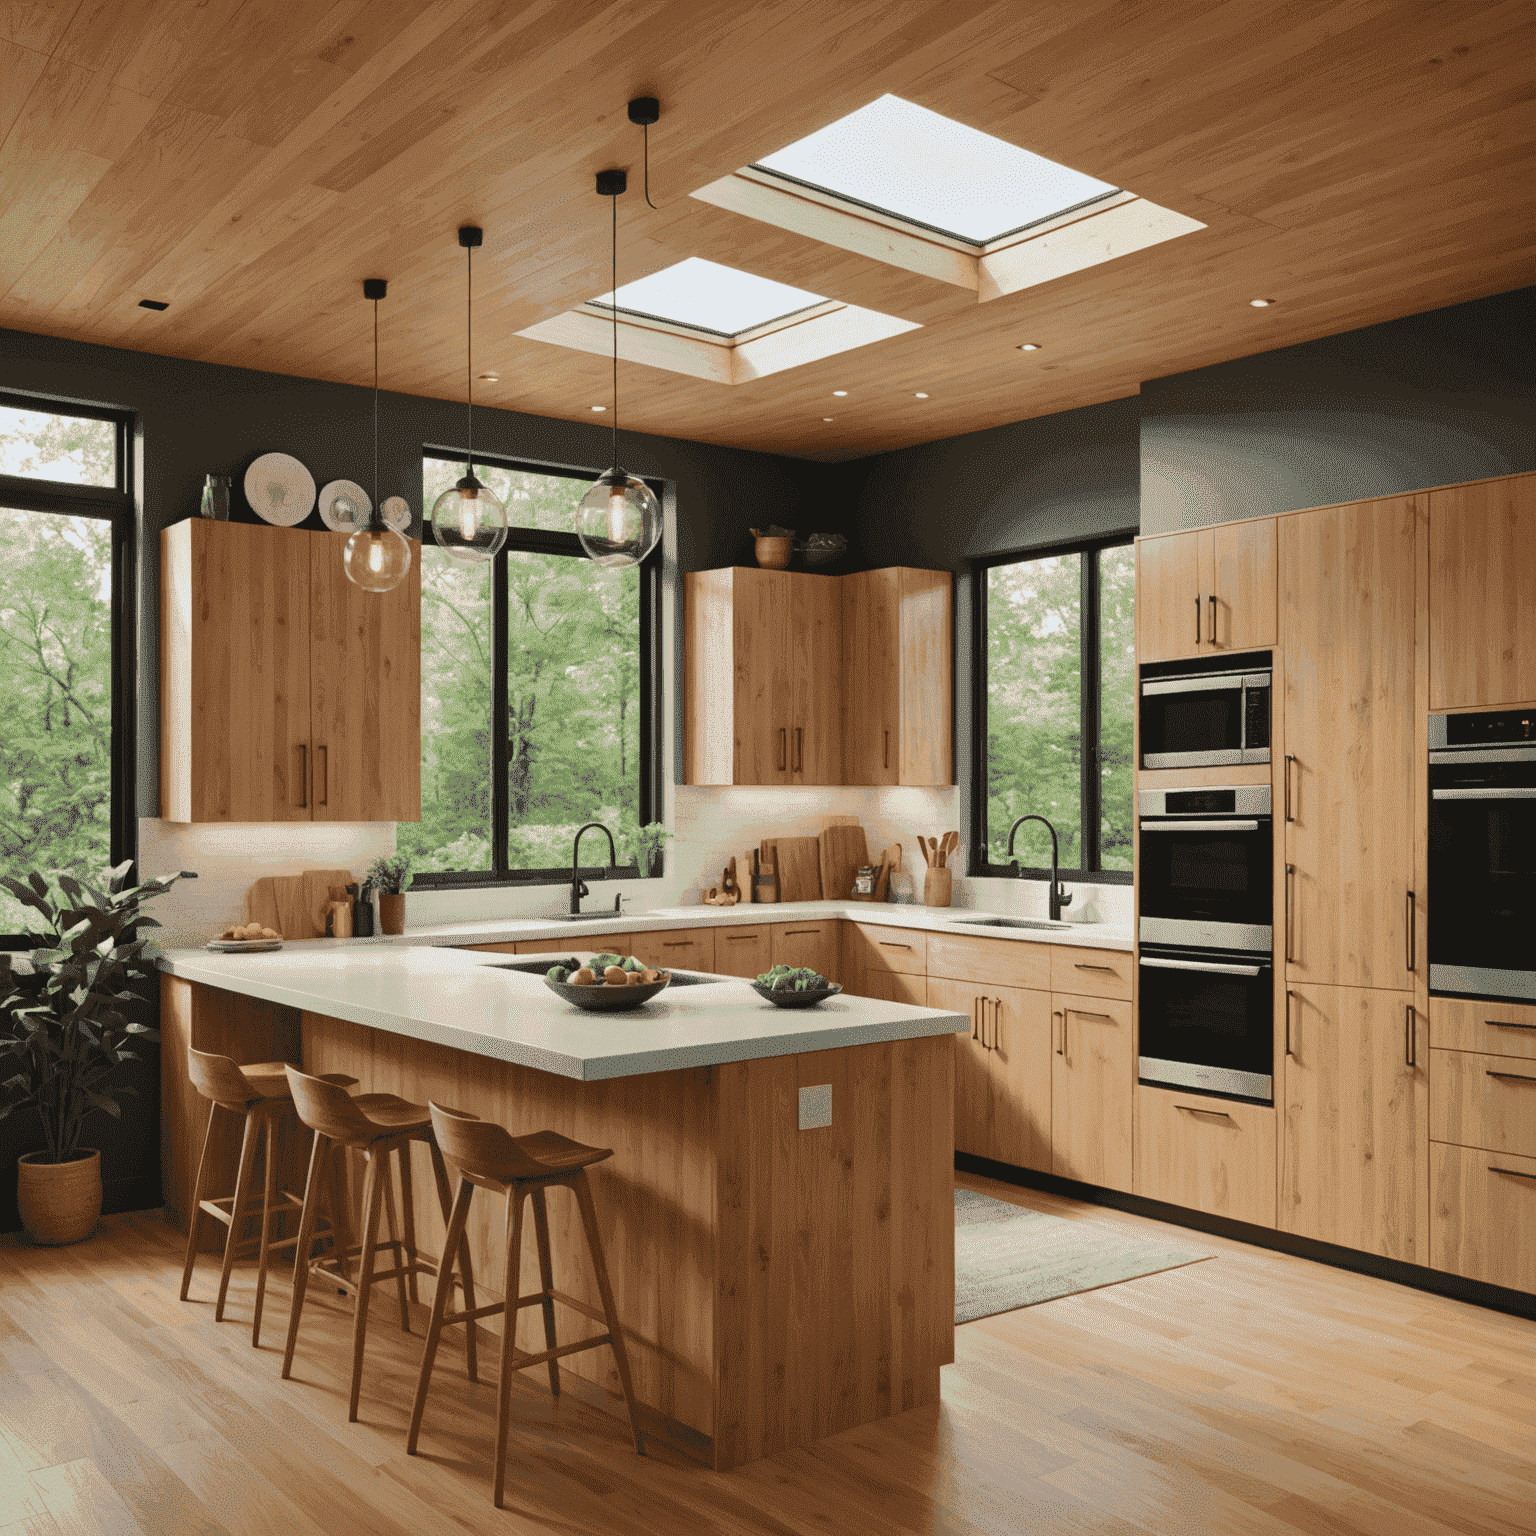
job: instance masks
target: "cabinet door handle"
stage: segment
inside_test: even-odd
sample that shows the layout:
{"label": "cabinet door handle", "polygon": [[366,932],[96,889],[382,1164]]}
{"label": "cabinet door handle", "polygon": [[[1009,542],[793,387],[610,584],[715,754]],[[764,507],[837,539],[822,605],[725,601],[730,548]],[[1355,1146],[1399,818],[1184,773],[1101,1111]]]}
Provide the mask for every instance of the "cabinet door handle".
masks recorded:
{"label": "cabinet door handle", "polygon": [[1293,1056],[1291,1040],[1291,1001],[1294,994],[1288,988],[1285,994],[1285,1055],[1289,1057]]}
{"label": "cabinet door handle", "polygon": [[794,772],[800,772],[803,768],[803,728],[796,726],[795,731]]}
{"label": "cabinet door handle", "polygon": [[779,742],[777,769],[781,771],[787,771],[787,728],[781,727],[778,732]]}
{"label": "cabinet door handle", "polygon": [[1074,1013],[1081,1017],[1111,1022],[1115,1022],[1113,1016],[1105,1013],[1087,1011],[1079,1009],[1063,1009],[1063,1015]]}
{"label": "cabinet door handle", "polygon": [[1175,1104],[1175,1108],[1180,1111],[1196,1115],[1203,1115],[1231,1120],[1232,1116],[1227,1112],[1181,1104]]}
{"label": "cabinet door handle", "polygon": [[979,1028],[979,1006],[982,1000],[977,996],[973,1001],[972,1013],[973,1027],[971,1039],[975,1041],[980,1041]]}
{"label": "cabinet door handle", "polygon": [[1074,968],[1080,970],[1100,972],[1114,974],[1115,968],[1111,966],[1094,964],[1080,963],[1074,962]]}
{"label": "cabinet door handle", "polygon": [[1065,1057],[1066,1033],[1066,1023],[1064,1011],[1053,1011],[1053,1019],[1061,1020],[1060,1042],[1056,1054]]}
{"label": "cabinet door handle", "polygon": [[1292,883],[1295,866],[1287,862],[1285,866],[1285,958],[1288,963],[1293,962],[1292,911]]}
{"label": "cabinet door handle", "polygon": [[1196,611],[1195,642],[1198,647],[1201,643],[1202,639],[1201,619],[1202,615],[1202,600],[1200,595],[1196,594],[1194,601]]}
{"label": "cabinet door handle", "polygon": [[991,1000],[993,1005],[993,1050],[1000,1049],[1002,1006],[1002,999],[995,997]]}
{"label": "cabinet door handle", "polygon": [[1287,823],[1294,822],[1294,817],[1292,811],[1291,767],[1295,760],[1295,755],[1287,754],[1284,759],[1284,778],[1283,782],[1284,818]]}
{"label": "cabinet door handle", "polygon": [[316,749],[321,755],[321,780],[322,792],[318,799],[318,804],[328,805],[329,776],[328,771],[328,745],[321,745]]}
{"label": "cabinet door handle", "polygon": [[1408,1004],[1405,1009],[1406,1053],[1406,1065],[1411,1068],[1416,1066],[1416,1010],[1413,1004]]}
{"label": "cabinet door handle", "polygon": [[300,808],[309,808],[310,803],[308,786],[309,774],[309,748],[307,743],[301,743],[299,747],[301,754],[301,793]]}
{"label": "cabinet door handle", "polygon": [[1512,1176],[1536,1180],[1536,1173],[1519,1170],[1507,1169],[1488,1164],[1487,1171]]}
{"label": "cabinet door handle", "polygon": [[883,733],[883,768],[888,770],[889,766],[889,730],[885,729]]}
{"label": "cabinet door handle", "polygon": [[1209,608],[1210,631],[1209,642],[1214,647],[1217,642],[1217,597],[1211,594],[1208,598]]}
{"label": "cabinet door handle", "polygon": [[1411,973],[1416,971],[1416,901],[1414,891],[1410,890],[1406,892],[1407,910],[1407,970]]}
{"label": "cabinet door handle", "polygon": [[1536,1083],[1536,1076],[1489,1070],[1485,1074],[1492,1078],[1504,1080]]}

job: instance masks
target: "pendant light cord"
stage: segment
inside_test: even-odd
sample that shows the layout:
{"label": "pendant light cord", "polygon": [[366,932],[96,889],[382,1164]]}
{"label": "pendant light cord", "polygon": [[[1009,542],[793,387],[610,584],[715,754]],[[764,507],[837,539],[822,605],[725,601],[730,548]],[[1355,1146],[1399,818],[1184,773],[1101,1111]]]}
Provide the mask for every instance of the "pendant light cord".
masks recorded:
{"label": "pendant light cord", "polygon": [[649,170],[648,137],[649,122],[643,125],[644,147],[644,194],[646,203],[654,210],[659,211],[650,198],[649,191]]}
{"label": "pendant light cord", "polygon": [[374,350],[373,409],[373,505],[369,529],[376,532],[382,524],[382,515],[379,498],[378,446],[379,442],[379,302],[376,298],[373,302],[373,346]]}
{"label": "pendant light cord", "polygon": [[473,246],[466,246],[467,268],[466,309],[466,357],[467,449],[466,474],[473,478],[472,413],[472,393],[473,375],[472,352],[472,266]]}
{"label": "pendant light cord", "polygon": [[613,447],[612,464],[615,469],[619,464],[618,441],[618,374],[617,315],[618,311],[617,256],[617,194],[611,196],[612,218],[611,245],[611,289],[612,347]]}

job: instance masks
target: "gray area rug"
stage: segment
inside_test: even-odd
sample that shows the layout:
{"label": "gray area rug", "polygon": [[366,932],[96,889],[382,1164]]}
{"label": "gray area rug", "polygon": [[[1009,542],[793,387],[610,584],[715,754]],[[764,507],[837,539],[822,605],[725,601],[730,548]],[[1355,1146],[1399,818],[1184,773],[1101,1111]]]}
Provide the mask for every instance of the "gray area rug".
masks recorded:
{"label": "gray area rug", "polygon": [[956,1188],[956,1323],[962,1323],[1213,1258],[1212,1254],[1139,1238],[1084,1220],[1068,1220],[1028,1210],[963,1188]]}

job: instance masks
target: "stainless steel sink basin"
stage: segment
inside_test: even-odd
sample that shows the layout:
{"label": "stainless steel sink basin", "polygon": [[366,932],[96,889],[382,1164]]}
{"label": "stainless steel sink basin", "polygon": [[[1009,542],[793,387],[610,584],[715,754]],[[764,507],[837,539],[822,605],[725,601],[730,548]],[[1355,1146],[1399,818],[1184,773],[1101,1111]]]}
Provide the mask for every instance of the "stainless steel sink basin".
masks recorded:
{"label": "stainless steel sink basin", "polygon": [[547,920],[573,922],[600,921],[624,921],[625,914],[608,909],[575,913],[562,913],[540,916],[539,921]]}
{"label": "stainless steel sink basin", "polygon": [[982,917],[971,919],[954,919],[954,923],[975,926],[1031,930],[1063,931],[1070,929],[1073,925],[1060,921],[998,917]]}

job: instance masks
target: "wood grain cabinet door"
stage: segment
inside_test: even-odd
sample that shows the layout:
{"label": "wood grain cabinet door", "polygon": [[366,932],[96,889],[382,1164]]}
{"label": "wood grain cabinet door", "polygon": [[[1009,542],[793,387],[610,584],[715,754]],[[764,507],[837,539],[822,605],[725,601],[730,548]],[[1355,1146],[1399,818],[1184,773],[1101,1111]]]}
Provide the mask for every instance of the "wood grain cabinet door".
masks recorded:
{"label": "wood grain cabinet door", "polygon": [[1430,709],[1437,711],[1471,706],[1492,707],[1536,702],[1536,624],[1531,621],[1532,592],[1536,590],[1536,475],[1522,475],[1429,492],[1430,588]]}
{"label": "wood grain cabinet door", "polygon": [[192,518],[165,530],[162,536],[162,698],[161,815],[175,822],[243,822],[308,821],[313,817],[309,783],[311,719],[310,535],[286,529]]}
{"label": "wood grain cabinet door", "polygon": [[791,709],[789,719],[789,782],[808,785],[834,785],[842,783],[843,755],[843,668],[842,583],[836,578],[804,573],[789,574],[790,598]]}
{"label": "wood grain cabinet door", "polygon": [[843,643],[845,732],[844,782],[853,785],[892,785],[898,783],[900,768],[900,571],[894,568],[860,573],[843,578]]}
{"label": "wood grain cabinet door", "polygon": [[1408,901],[1414,883],[1415,497],[1400,497],[1314,511],[1281,519],[1281,607],[1284,680],[1285,862],[1285,902],[1281,917],[1288,976],[1293,981],[1395,990],[1411,988]]}
{"label": "wood grain cabinet door", "polygon": [[347,578],[341,561],[346,534],[310,535],[311,777],[314,819],[338,821],[419,821],[421,817],[420,767],[421,763],[421,616],[420,545],[413,542],[410,571],[398,587],[386,593],[365,592]]}
{"label": "wood grain cabinet door", "polygon": [[1052,1059],[1052,1173],[1125,1192],[1132,1189],[1133,1159],[1133,1099],[1135,1080],[1131,1003],[1109,999],[1053,994],[1054,1053]]}
{"label": "wood grain cabinet door", "polygon": [[950,572],[900,568],[899,649],[899,690],[900,726],[898,783],[915,786],[944,786],[953,783],[952,710],[952,604],[953,578]]}
{"label": "wood grain cabinet door", "polygon": [[998,1097],[992,1055],[982,1033],[982,991],[971,982],[928,978],[925,995],[929,1007],[964,1015],[973,1021],[970,1035],[954,1035],[954,1131],[956,1151],[975,1156],[996,1158]]}
{"label": "wood grain cabinet door", "polygon": [[1200,533],[1191,532],[1140,539],[1136,545],[1137,573],[1135,598],[1138,659],[1143,663],[1203,654],[1207,619],[1204,607],[1200,557]]}
{"label": "wood grain cabinet door", "polygon": [[915,1006],[926,1006],[928,1001],[926,977],[878,969],[868,969],[860,973],[850,973],[845,965],[845,972],[850,976],[844,987],[856,995]]}
{"label": "wood grain cabinet door", "polygon": [[1419,1231],[1418,1181],[1426,1154],[1420,1122],[1419,1097],[1427,1091],[1428,1062],[1427,1037],[1411,1009],[1414,994],[1353,987],[1292,986],[1288,1000],[1290,1053],[1283,1058],[1283,1109],[1279,1225],[1284,1231],[1409,1262],[1428,1263],[1427,1235]]}
{"label": "wood grain cabinet door", "polygon": [[771,924],[771,946],[772,964],[813,969],[831,981],[842,980],[840,920],[830,919]]}
{"label": "wood grain cabinet door", "polygon": [[984,988],[980,1009],[982,1030],[991,1053],[991,1068],[995,1100],[992,1157],[1009,1164],[1049,1172],[1052,1168],[1052,995],[1047,992],[996,987]]}
{"label": "wood grain cabinet door", "polygon": [[1268,648],[1276,645],[1277,555],[1277,521],[1271,518],[1218,525],[1201,533],[1206,648],[1214,653]]}
{"label": "wood grain cabinet door", "polygon": [[774,785],[790,783],[791,735],[793,701],[790,626],[791,575],[784,571],[739,568],[733,569],[732,638],[733,693],[732,697],[733,767],[731,782],[741,785]]}
{"label": "wood grain cabinet door", "polygon": [[771,967],[771,926],[765,923],[747,927],[716,929],[714,933],[714,969],[719,974],[753,979]]}

